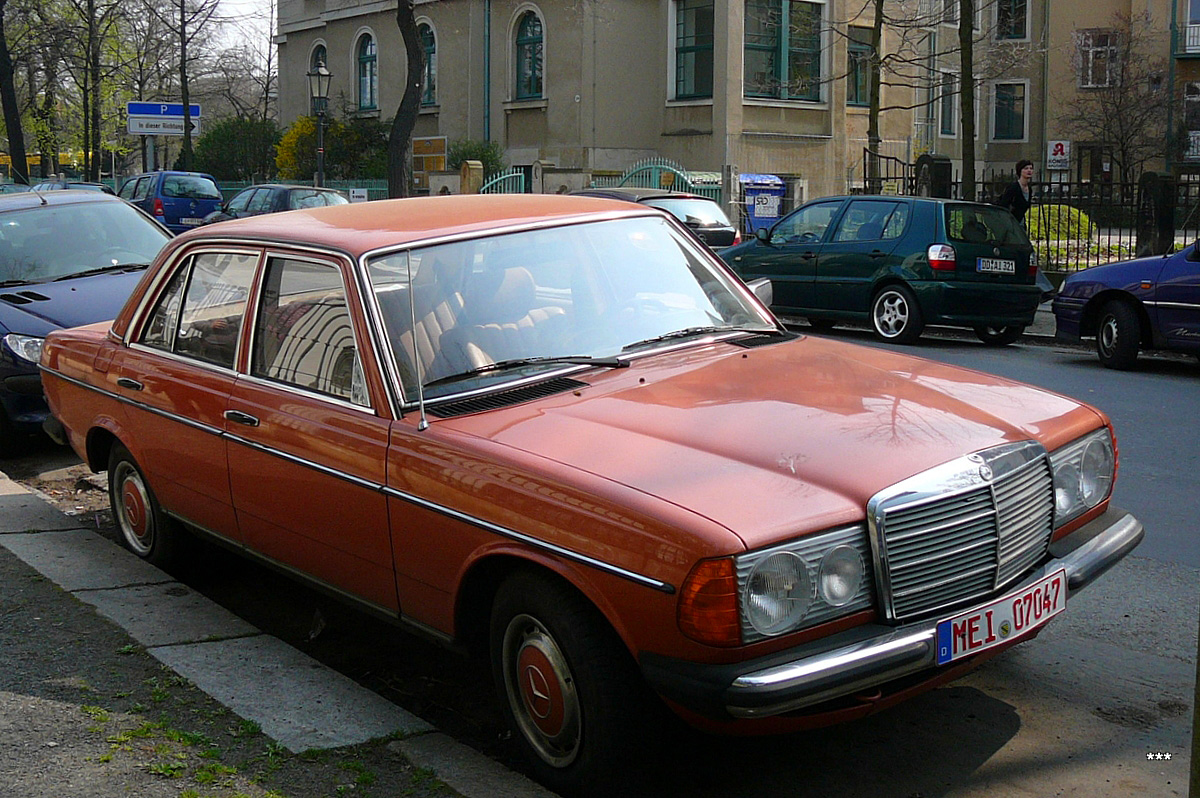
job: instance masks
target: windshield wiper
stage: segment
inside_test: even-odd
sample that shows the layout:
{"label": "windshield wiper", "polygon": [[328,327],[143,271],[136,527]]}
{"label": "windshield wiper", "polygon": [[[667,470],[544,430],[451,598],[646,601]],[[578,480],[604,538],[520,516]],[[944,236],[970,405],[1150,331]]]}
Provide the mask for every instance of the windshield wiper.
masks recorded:
{"label": "windshield wiper", "polygon": [[446,376],[422,384],[426,388],[466,379],[480,374],[531,365],[552,364],[573,364],[599,367],[618,368],[628,367],[628,361],[615,357],[595,357],[584,355],[552,356],[517,358],[509,359],[486,364],[466,371]]}
{"label": "windshield wiper", "polygon": [[0,281],[0,288],[4,288],[31,284],[33,281],[22,279],[7,279],[9,280]]}
{"label": "windshield wiper", "polygon": [[73,273],[55,278],[54,281],[62,281],[79,277],[111,272],[118,271],[130,271],[147,268],[149,263],[125,263],[123,264],[114,264]]}
{"label": "windshield wiper", "polygon": [[778,328],[772,327],[765,328],[734,326],[715,326],[710,325],[684,328],[637,341],[621,347],[623,352],[636,348],[665,341],[714,333],[735,332],[741,332],[757,334],[784,334]]}

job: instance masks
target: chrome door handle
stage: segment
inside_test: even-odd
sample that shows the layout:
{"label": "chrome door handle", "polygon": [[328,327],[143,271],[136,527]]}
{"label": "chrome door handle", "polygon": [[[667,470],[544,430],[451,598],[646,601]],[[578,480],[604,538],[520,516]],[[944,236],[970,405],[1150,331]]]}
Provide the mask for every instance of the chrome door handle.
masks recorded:
{"label": "chrome door handle", "polygon": [[225,419],[231,422],[248,426],[256,427],[260,424],[259,419],[251,415],[235,410],[226,410],[223,415]]}
{"label": "chrome door handle", "polygon": [[136,391],[141,391],[144,387],[141,382],[125,377],[121,377],[116,380],[118,386],[124,388]]}

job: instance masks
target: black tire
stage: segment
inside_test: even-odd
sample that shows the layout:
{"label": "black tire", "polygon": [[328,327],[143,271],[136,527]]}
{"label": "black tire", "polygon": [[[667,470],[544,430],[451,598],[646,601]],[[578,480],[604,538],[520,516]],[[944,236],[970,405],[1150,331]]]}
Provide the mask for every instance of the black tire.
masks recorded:
{"label": "black tire", "polygon": [[807,318],[807,322],[812,329],[817,332],[826,332],[833,329],[837,322],[831,319],[815,318]]}
{"label": "black tire", "polygon": [[890,342],[906,344],[915,342],[923,332],[924,323],[919,306],[914,295],[906,286],[897,284],[883,287],[875,296],[871,305],[871,321],[873,330],[880,339]]}
{"label": "black tire", "polygon": [[537,778],[551,789],[568,795],[611,794],[612,780],[628,776],[630,766],[646,756],[646,744],[651,740],[652,698],[628,652],[597,610],[576,592],[551,577],[521,570],[502,583],[492,608],[490,631],[490,656],[498,697],[515,739]]}
{"label": "black tire", "polygon": [[1135,367],[1140,349],[1141,330],[1140,323],[1136,309],[1126,302],[1116,300],[1108,302],[1102,309],[1097,329],[1097,354],[1102,364],[1110,369],[1127,370]]}
{"label": "black tire", "polygon": [[1024,331],[1025,327],[1021,325],[1012,325],[1008,326],[979,326],[974,328],[977,337],[986,344],[994,346],[1005,346],[1013,343],[1018,340]]}
{"label": "black tire", "polygon": [[121,443],[115,443],[110,454],[108,468],[109,495],[113,516],[124,545],[137,556],[159,567],[168,569],[179,563],[180,531],[176,522],[163,512],[140,467],[126,448]]}

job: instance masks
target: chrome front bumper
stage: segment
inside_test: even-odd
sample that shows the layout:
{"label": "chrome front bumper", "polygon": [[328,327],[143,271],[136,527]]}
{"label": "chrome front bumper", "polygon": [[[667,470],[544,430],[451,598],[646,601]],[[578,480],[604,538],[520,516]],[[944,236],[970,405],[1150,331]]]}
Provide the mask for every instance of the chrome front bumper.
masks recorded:
{"label": "chrome front bumper", "polygon": [[[724,705],[729,715],[739,718],[769,717],[877,686],[935,666],[937,618],[901,626],[848,644],[807,654],[812,645],[793,650],[788,661],[737,675],[725,690]],[[1144,536],[1143,526],[1134,516],[1111,506],[1107,513],[1049,547],[1053,558],[1009,590],[1018,590],[1060,569],[1066,569],[1069,596],[1079,591],[1136,547]]]}

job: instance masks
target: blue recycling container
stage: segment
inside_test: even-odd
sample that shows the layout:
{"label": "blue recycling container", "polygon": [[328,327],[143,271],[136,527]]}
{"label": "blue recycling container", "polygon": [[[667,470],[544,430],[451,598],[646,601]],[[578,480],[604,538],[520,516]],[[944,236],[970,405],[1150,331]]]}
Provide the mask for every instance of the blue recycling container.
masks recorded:
{"label": "blue recycling container", "polygon": [[744,218],[745,232],[752,235],[760,228],[772,226],[782,215],[782,204],[786,189],[784,181],[779,176],[768,174],[739,174],[742,187],[745,206]]}

